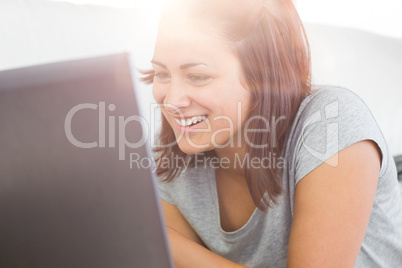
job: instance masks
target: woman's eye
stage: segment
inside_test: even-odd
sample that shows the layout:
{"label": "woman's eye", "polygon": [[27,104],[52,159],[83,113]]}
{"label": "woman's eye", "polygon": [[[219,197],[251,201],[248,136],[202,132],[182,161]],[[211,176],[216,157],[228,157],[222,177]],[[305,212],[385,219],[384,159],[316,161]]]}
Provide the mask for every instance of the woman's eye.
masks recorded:
{"label": "woman's eye", "polygon": [[211,77],[202,75],[189,75],[188,78],[189,81],[193,83],[200,84],[206,83],[207,82],[211,79],[212,79]]}
{"label": "woman's eye", "polygon": [[159,82],[167,82],[169,81],[171,77],[170,74],[161,72],[155,72],[154,76],[154,80],[155,80]]}

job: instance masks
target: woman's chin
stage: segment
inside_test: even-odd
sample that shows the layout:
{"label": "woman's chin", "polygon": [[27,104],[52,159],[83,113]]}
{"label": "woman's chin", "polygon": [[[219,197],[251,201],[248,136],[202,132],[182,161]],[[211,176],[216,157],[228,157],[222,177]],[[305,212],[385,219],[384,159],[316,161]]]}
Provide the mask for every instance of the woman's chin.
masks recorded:
{"label": "woman's chin", "polygon": [[195,144],[189,144],[188,142],[184,141],[180,141],[179,143],[178,141],[178,145],[180,149],[180,150],[186,154],[191,155],[199,153],[201,153],[212,150],[207,146],[203,145],[203,146]]}

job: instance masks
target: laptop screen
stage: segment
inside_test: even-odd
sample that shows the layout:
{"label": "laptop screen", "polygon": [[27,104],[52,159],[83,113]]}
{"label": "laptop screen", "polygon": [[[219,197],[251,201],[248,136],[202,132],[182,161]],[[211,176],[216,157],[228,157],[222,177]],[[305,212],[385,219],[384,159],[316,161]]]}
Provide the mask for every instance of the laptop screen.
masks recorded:
{"label": "laptop screen", "polygon": [[[5,267],[172,267],[159,200],[156,193],[155,180],[151,172],[152,158],[146,146],[147,138],[144,134],[142,121],[137,106],[129,57],[126,53],[108,56],[43,65],[0,72],[0,216],[0,266]],[[150,164],[141,166],[131,164],[134,157]]]}

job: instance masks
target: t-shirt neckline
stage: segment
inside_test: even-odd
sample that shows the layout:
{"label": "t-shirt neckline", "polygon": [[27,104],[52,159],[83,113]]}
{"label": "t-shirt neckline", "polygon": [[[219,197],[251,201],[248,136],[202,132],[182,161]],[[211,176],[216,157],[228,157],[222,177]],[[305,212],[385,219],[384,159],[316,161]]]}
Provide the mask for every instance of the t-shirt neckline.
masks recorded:
{"label": "t-shirt neckline", "polygon": [[240,228],[234,231],[224,231],[221,225],[219,203],[217,189],[215,169],[211,167],[208,171],[209,175],[208,177],[212,180],[209,184],[211,199],[213,201],[215,212],[218,217],[215,218],[217,222],[215,223],[218,227],[219,231],[226,240],[236,240],[240,239],[247,234],[253,231],[258,224],[263,221],[260,220],[264,212],[257,208],[253,212],[247,222]]}

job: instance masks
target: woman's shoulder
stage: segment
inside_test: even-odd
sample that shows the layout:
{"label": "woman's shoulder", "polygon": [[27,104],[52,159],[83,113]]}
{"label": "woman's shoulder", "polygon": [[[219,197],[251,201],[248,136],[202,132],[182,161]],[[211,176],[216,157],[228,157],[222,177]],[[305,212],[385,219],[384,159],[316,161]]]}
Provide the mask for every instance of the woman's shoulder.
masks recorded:
{"label": "woman's shoulder", "polygon": [[386,161],[388,157],[388,149],[381,131],[376,121],[368,107],[363,100],[350,90],[341,87],[321,86],[314,86],[310,95],[306,97],[300,106],[292,127],[291,133],[288,145],[288,151],[294,164],[297,182],[309,172],[335,154],[347,147],[359,141],[366,140],[372,140],[377,143],[384,156]]}
{"label": "woman's shoulder", "polygon": [[326,85],[313,85],[310,94],[304,99],[299,108],[299,112],[307,110],[307,111],[311,111],[318,108],[323,108],[327,110],[336,105],[339,106],[340,104],[343,108],[358,109],[363,109],[369,111],[368,107],[362,99],[355,93],[353,91],[343,87],[338,86]]}
{"label": "woman's shoulder", "polygon": [[377,134],[382,135],[375,119],[368,106],[357,94],[350,90],[342,87],[322,85],[316,85],[312,87],[311,92],[301,103],[294,121],[294,127],[303,130],[315,128],[315,129],[319,128],[326,129],[330,126],[336,127],[340,131],[353,132],[357,133],[358,128],[364,129],[375,130]]}

